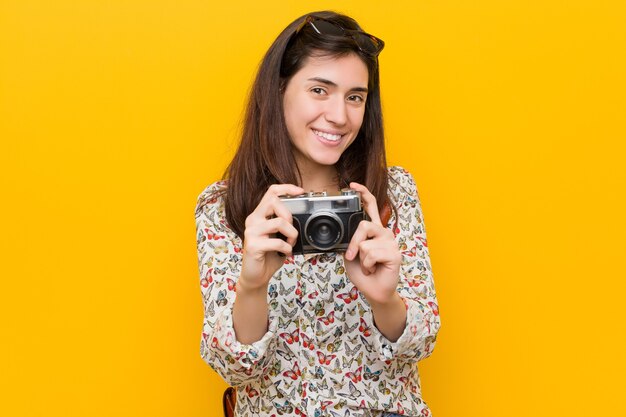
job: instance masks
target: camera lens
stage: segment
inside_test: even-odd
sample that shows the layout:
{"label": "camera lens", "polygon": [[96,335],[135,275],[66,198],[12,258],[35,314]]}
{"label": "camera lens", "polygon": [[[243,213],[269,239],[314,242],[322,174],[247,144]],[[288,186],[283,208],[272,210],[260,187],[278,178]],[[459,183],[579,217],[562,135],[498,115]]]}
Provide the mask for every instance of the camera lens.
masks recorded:
{"label": "camera lens", "polygon": [[321,250],[327,250],[331,249],[340,241],[343,234],[343,224],[337,216],[331,213],[319,213],[309,218],[305,227],[305,235],[309,244],[314,247]]}

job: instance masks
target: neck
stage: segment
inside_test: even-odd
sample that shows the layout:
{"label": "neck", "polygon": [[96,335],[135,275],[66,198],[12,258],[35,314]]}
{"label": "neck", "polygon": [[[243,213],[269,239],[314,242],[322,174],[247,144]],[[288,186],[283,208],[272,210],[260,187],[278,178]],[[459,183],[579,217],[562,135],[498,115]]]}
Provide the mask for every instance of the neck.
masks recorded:
{"label": "neck", "polygon": [[338,190],[338,179],[337,172],[334,166],[318,165],[313,166],[307,165],[303,166],[299,165],[302,181],[300,185],[305,191],[323,191],[325,190],[331,193]]}

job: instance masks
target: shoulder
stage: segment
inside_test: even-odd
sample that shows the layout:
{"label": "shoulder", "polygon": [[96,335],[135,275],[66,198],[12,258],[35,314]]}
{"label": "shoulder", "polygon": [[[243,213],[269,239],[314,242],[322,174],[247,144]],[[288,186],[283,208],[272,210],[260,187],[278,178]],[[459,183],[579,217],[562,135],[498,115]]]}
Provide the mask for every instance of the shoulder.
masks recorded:
{"label": "shoulder", "polygon": [[389,193],[395,198],[408,194],[411,195],[416,194],[417,187],[413,177],[405,168],[398,166],[388,167],[388,185]]}
{"label": "shoulder", "polygon": [[228,182],[224,180],[220,180],[208,186],[199,194],[195,211],[195,215],[197,227],[203,229],[210,230],[215,234],[227,236],[231,241],[238,241],[237,235],[230,227],[226,219],[226,215],[225,196],[227,189]]}
{"label": "shoulder", "polygon": [[220,180],[208,185],[198,196],[196,206],[196,217],[205,212],[215,210],[219,210],[223,205],[224,195],[227,189],[227,180]]}

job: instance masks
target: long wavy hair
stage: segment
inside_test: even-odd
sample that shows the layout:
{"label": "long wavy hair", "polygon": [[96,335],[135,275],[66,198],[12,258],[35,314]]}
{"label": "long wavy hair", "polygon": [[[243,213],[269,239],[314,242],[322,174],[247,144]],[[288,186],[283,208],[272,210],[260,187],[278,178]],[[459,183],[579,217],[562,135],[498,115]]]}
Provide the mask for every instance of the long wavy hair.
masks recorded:
{"label": "long wavy hair", "polygon": [[251,90],[243,124],[242,137],[237,151],[223,177],[229,181],[225,193],[226,218],[230,227],[243,239],[245,219],[254,210],[271,184],[292,184],[301,185],[301,176],[297,166],[292,145],[284,118],[283,93],[290,78],[302,68],[307,58],[313,56],[324,56],[339,57],[354,53],[367,65],[369,77],[367,97],[363,122],[356,139],[344,152],[335,165],[340,189],[347,186],[352,180],[365,185],[376,198],[379,210],[390,203],[387,193],[387,171],[380,92],[378,59],[362,52],[349,36],[319,35],[309,24],[301,26],[307,16],[323,18],[349,30],[362,30],[356,21],[350,17],[330,11],[320,11],[301,16],[284,29],[271,46],[263,58]]}

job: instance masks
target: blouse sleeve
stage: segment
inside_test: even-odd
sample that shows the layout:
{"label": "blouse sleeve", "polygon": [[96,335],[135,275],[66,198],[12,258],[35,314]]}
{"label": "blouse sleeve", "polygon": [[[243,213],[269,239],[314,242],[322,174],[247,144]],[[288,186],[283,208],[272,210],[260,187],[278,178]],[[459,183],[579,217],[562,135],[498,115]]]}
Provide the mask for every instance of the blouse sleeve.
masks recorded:
{"label": "blouse sleeve", "polygon": [[383,360],[400,359],[416,362],[427,357],[432,353],[440,326],[440,320],[421,207],[414,178],[405,170],[398,167],[390,168],[390,191],[397,209],[396,217],[397,223],[392,218],[390,223],[394,229],[394,233],[402,254],[402,263],[400,269],[400,277],[397,291],[404,300],[407,310],[406,326],[403,333],[396,342],[391,342],[376,330],[379,334],[374,339],[374,343]]}
{"label": "blouse sleeve", "polygon": [[220,183],[216,183],[204,190],[199,196],[195,212],[200,283],[204,309],[204,318],[201,342],[201,356],[229,385],[236,386],[257,379],[266,371],[274,355],[276,341],[275,335],[275,323],[270,322],[268,331],[260,340],[249,345],[240,343],[236,338],[232,319],[235,296],[235,284],[239,276],[242,260],[240,238],[226,225],[222,197],[217,194],[224,190]]}

